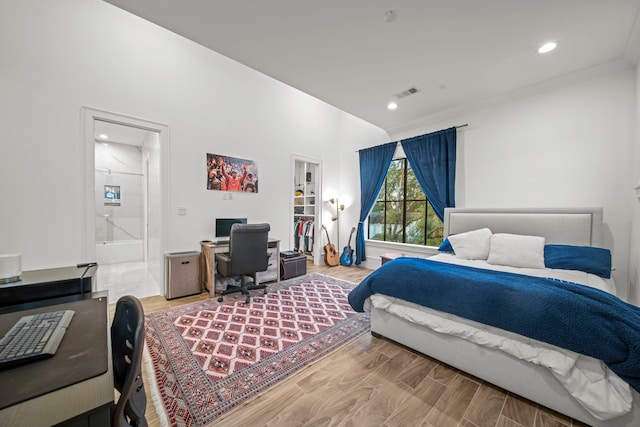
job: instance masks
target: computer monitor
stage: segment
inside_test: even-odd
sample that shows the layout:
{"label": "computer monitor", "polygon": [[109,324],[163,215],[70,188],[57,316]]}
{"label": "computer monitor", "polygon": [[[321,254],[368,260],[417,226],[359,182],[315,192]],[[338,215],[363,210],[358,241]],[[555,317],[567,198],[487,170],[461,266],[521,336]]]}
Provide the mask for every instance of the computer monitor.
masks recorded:
{"label": "computer monitor", "polygon": [[221,239],[229,238],[232,225],[237,223],[246,224],[247,222],[247,218],[216,218],[216,222],[215,237]]}

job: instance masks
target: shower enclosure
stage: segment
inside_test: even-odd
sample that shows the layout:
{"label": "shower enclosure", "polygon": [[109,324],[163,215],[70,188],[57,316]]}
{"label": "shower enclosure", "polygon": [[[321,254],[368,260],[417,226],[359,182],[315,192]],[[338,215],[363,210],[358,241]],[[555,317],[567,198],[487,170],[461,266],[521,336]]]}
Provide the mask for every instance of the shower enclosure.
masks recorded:
{"label": "shower enclosure", "polygon": [[95,142],[95,207],[96,259],[99,264],[145,261],[145,240],[146,208],[145,204],[146,186],[146,164],[143,154],[142,147],[111,142]]}

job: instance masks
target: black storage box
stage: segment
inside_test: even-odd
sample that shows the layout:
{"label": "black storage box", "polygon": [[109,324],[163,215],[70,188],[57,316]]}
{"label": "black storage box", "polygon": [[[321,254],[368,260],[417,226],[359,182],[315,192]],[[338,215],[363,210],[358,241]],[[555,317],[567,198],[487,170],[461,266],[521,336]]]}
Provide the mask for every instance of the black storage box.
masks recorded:
{"label": "black storage box", "polygon": [[281,257],[280,267],[280,271],[281,279],[284,280],[306,274],[306,269],[307,261],[306,256],[302,256],[298,255],[298,256],[290,258]]}
{"label": "black storage box", "polygon": [[299,253],[295,251],[281,251],[280,254],[281,258],[293,258],[301,256],[300,253]]}

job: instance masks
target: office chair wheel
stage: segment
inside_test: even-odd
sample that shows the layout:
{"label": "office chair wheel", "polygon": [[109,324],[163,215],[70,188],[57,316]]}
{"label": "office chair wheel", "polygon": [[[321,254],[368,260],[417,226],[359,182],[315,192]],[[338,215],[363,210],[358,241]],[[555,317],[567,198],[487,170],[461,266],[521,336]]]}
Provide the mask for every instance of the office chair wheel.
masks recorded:
{"label": "office chair wheel", "polygon": [[218,299],[218,302],[223,302],[223,298],[221,295]]}
{"label": "office chair wheel", "polygon": [[250,302],[250,296],[247,296],[245,300],[246,304],[249,304]]}

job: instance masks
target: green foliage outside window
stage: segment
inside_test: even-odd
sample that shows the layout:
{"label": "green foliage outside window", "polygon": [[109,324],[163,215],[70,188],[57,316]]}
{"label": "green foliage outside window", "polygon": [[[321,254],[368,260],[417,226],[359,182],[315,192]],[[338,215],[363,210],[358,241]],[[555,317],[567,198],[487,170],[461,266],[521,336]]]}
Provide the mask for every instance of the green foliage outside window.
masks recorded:
{"label": "green foliage outside window", "polygon": [[443,224],[434,211],[422,190],[411,168],[406,159],[398,159],[392,161],[383,186],[370,214],[368,222],[368,231],[369,239],[431,246],[439,246],[443,240]]}

